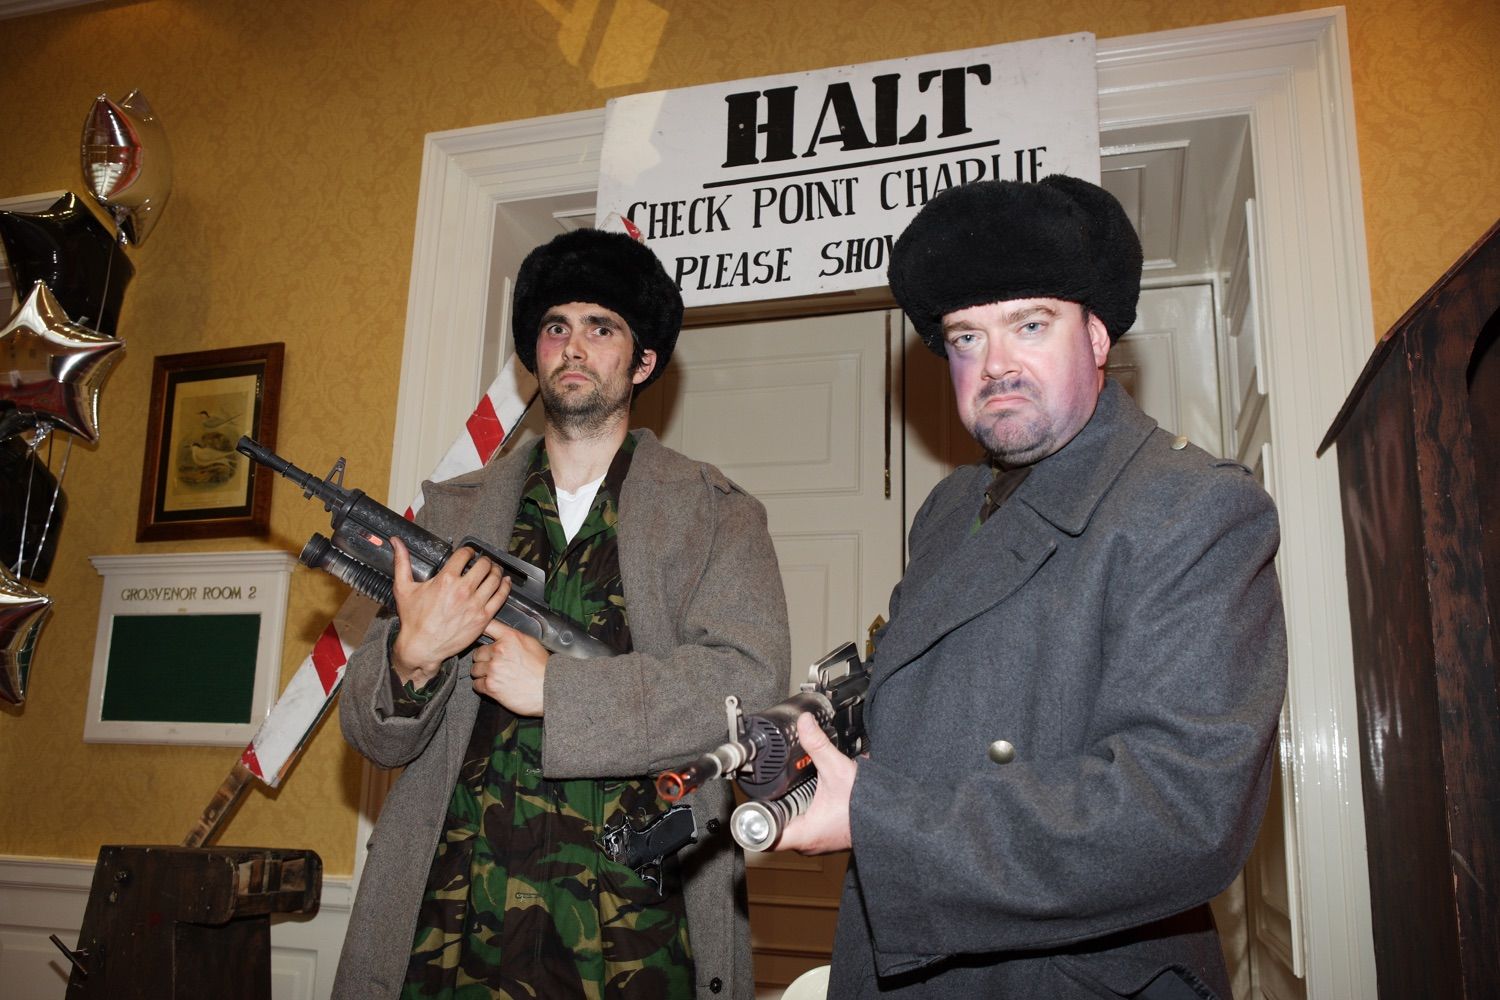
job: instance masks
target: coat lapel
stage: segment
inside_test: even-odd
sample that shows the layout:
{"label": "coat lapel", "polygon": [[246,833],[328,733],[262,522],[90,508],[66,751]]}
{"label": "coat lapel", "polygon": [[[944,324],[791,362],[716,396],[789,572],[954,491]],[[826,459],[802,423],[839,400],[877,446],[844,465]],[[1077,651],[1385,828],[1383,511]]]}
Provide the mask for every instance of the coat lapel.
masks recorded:
{"label": "coat lapel", "polygon": [[1142,411],[1116,381],[1107,379],[1092,418],[1082,431],[1058,452],[1038,463],[1013,496],[1064,534],[1075,537],[1083,533],[1097,508],[1133,456],[1156,428],[1156,422]]}
{"label": "coat lapel", "polygon": [[1047,525],[1028,510],[1018,517],[992,517],[975,531],[970,532],[977,519],[983,488],[973,499],[948,514],[955,528],[945,527],[940,538],[909,565],[903,581],[898,614],[880,640],[871,689],[918,658],[944,636],[1005,600],[1029,580],[1057,548]]}
{"label": "coat lapel", "polygon": [[466,533],[474,535],[498,551],[505,552],[509,545],[535,443],[529,443],[503,458],[504,465],[495,474],[484,479],[466,516],[467,526]]}

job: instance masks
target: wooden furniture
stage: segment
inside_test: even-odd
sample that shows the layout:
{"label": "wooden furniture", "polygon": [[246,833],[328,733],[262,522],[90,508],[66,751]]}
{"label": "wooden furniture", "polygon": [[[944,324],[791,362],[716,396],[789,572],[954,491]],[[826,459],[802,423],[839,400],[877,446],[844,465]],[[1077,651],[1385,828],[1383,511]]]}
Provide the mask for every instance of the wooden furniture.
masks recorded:
{"label": "wooden furniture", "polygon": [[68,954],[73,967],[65,997],[74,1000],[271,1000],[270,913],[315,913],[321,889],[321,859],[313,851],[231,847],[189,848],[170,846],[106,846],[101,848],[77,949]]}
{"label": "wooden furniture", "polygon": [[1318,452],[1336,441],[1343,503],[1378,988],[1381,998],[1491,998],[1500,996],[1500,716],[1497,659],[1500,641],[1500,227],[1499,222],[1383,336]]}

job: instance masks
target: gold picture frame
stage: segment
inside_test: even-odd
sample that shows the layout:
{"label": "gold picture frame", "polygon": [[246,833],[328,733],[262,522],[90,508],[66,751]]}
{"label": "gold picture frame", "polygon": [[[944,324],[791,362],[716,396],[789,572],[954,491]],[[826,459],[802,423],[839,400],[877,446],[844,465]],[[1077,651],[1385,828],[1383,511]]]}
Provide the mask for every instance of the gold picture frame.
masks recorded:
{"label": "gold picture frame", "polygon": [[271,482],[264,470],[234,450],[240,435],[248,435],[274,451],[285,344],[279,342],[155,357],[136,541],[151,541],[236,536],[263,536],[269,533]]}

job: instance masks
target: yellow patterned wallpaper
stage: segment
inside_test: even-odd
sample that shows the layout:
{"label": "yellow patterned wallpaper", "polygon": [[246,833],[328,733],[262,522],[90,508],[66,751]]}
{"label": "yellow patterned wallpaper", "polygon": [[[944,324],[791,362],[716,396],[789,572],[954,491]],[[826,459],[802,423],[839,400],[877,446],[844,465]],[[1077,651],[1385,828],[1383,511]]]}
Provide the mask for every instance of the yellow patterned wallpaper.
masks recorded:
{"label": "yellow patterned wallpaper", "polygon": [[[134,526],[153,355],[282,339],[287,344],[279,449],[314,466],[335,450],[349,456],[352,480],[382,490],[387,478],[423,136],[428,132],[591,108],[622,94],[1088,30],[1109,37],[1315,8],[1292,0],[1058,0],[1046,6],[993,0],[763,0],[457,0],[420,6],[389,0],[139,0],[95,5],[0,22],[0,198],[80,187],[78,137],[94,96],[143,90],[168,129],[176,163],[173,195],[150,239],[131,254],[138,270],[119,322],[129,352],[104,389],[99,445],[74,449],[65,485],[72,505],[47,590],[58,610],[42,637],[27,706],[0,716],[0,855],[93,859],[102,843],[175,842],[183,836],[237,756],[229,749],[84,744],[82,731],[100,589],[88,555],[249,547],[244,540],[136,545]],[[1500,16],[1495,5],[1463,0],[1350,0],[1347,9],[1376,331],[1384,330],[1500,215],[1500,71]],[[252,791],[226,831],[225,842],[316,848],[331,875],[352,871],[360,768],[330,718],[280,792]],[[341,598],[328,578],[305,572],[296,575],[283,673],[288,677]],[[325,522],[320,510],[281,488],[273,506],[273,545],[292,551]]]}

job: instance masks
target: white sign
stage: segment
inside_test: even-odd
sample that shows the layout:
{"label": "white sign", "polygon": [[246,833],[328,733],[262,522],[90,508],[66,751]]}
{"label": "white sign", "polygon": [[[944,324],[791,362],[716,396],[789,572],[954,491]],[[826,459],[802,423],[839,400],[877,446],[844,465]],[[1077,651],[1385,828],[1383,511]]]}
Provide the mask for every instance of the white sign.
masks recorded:
{"label": "white sign", "polygon": [[637,230],[675,279],[688,306],[787,297],[882,286],[894,240],[926,201],[945,188],[977,180],[1034,180],[1056,172],[1099,182],[1099,147],[1094,36],[1083,34],[619,98],[608,102],[597,207],[599,228]]}

